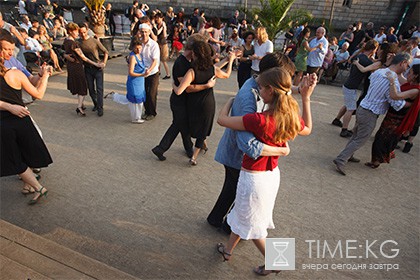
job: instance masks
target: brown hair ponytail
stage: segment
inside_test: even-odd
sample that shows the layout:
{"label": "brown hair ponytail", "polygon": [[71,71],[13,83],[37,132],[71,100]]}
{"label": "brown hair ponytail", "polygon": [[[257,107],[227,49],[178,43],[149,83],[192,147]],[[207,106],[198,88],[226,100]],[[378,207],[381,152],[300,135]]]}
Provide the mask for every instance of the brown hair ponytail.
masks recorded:
{"label": "brown hair ponytail", "polygon": [[[297,102],[291,95],[292,80],[289,73],[281,68],[278,67],[267,70],[258,76],[258,82],[260,86],[270,86],[273,90],[273,101],[271,105],[271,110],[270,115],[274,118],[276,130],[274,134],[274,142],[279,143],[294,139],[298,134],[301,129],[301,125],[299,113],[299,107]],[[271,116],[267,116],[268,119]]]}

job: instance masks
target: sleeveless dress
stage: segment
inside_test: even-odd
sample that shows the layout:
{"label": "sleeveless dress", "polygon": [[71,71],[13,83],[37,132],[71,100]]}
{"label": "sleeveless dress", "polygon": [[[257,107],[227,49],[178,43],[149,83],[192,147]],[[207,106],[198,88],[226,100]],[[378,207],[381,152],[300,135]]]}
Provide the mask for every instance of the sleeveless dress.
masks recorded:
{"label": "sleeveless dress", "polygon": [[[22,118],[18,117],[7,111],[0,110],[0,177],[14,175],[22,173],[29,167],[34,168],[44,168],[53,162],[45,144],[29,116]],[[4,78],[0,76],[0,100],[12,104],[24,106],[22,99],[22,90],[17,90],[9,86],[6,82]]]}
{"label": "sleeveless dress", "polygon": [[[143,77],[133,77],[129,75],[128,76],[126,84],[127,92],[126,98],[127,98],[129,102],[134,103],[141,103],[145,102],[146,98],[145,85],[145,78]],[[135,65],[134,72],[138,74],[144,73],[145,69],[144,65],[143,60],[138,59],[138,57],[133,53],[135,52],[131,52],[129,57],[134,56],[135,58],[137,63]]]}
{"label": "sleeveless dress", "polygon": [[[252,62],[251,60],[247,60],[249,61],[240,62],[238,69],[237,75],[237,79],[239,88],[241,88],[245,81],[251,77],[251,68]],[[244,50],[243,55],[243,57],[248,57],[254,54],[254,49],[252,45],[251,44],[251,49],[249,50],[246,49],[245,45],[243,45]]]}
{"label": "sleeveless dress", "polygon": [[172,48],[174,48],[178,50],[179,51],[181,51],[183,47],[183,45],[180,41],[180,38],[179,33],[174,33],[174,34],[172,38],[173,42],[172,44]]}
{"label": "sleeveless dress", "polygon": [[67,60],[67,67],[68,71],[67,80],[67,89],[74,95],[79,94],[77,95],[87,96],[87,84],[84,72],[84,68],[82,59],[79,56],[74,50],[81,47],[76,41],[66,38],[63,43],[63,47],[65,51],[65,53],[70,55],[76,60],[73,62]]}
{"label": "sleeveless dress", "polygon": [[[210,135],[212,128],[215,112],[215,100],[213,91],[213,87],[202,91],[197,92],[193,93],[188,93],[187,98],[187,107],[189,123],[192,138],[203,139]],[[210,78],[212,78],[215,74],[215,70],[212,65],[209,69],[205,70],[194,70],[195,78],[192,84],[206,84]]]}
{"label": "sleeveless dress", "polygon": [[[222,34],[222,30],[220,29],[213,28],[212,37],[216,40],[220,40],[221,34]],[[220,44],[212,42],[210,42],[210,43],[216,52],[216,53],[220,53],[221,51],[221,49]]]}
{"label": "sleeveless dress", "polygon": [[298,50],[298,52],[295,58],[295,63],[296,71],[299,72],[303,72],[307,70],[307,62],[308,52],[305,48],[303,43],[308,41],[305,39],[303,39],[300,46]]}

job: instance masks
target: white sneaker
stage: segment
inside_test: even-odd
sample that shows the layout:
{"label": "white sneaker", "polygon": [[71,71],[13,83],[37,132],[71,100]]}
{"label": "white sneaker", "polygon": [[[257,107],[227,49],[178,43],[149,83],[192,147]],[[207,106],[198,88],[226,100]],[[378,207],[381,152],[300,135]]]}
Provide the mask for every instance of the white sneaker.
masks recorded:
{"label": "white sneaker", "polygon": [[141,124],[145,122],[145,120],[141,119],[136,119],[138,120],[133,120],[132,123],[134,123]]}

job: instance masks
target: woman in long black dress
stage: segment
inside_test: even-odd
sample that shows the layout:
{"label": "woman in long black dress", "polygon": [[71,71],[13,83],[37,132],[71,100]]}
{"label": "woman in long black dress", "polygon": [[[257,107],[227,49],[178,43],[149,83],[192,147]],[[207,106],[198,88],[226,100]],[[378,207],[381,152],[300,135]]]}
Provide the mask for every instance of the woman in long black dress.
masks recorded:
{"label": "woman in long black dress", "polygon": [[[215,102],[213,88],[209,88],[202,91],[187,94],[187,107],[190,131],[192,137],[196,139],[195,147],[193,155],[190,160],[190,165],[196,165],[198,155],[202,149],[207,150],[206,139],[211,133],[215,111]],[[179,86],[177,87],[173,85],[174,92],[179,95],[191,84],[205,84],[213,77],[225,79],[230,77],[233,62],[236,57],[235,53],[229,53],[229,60],[226,72],[213,64],[211,47],[207,42],[198,41],[193,44],[193,58],[192,67],[183,78]]]}
{"label": "woman in long black dress", "polygon": [[35,195],[29,202],[29,204],[36,204],[40,198],[47,195],[47,189],[40,185],[30,167],[35,168],[41,168],[46,167],[53,162],[51,157],[43,141],[29,116],[20,110],[25,106],[22,100],[22,88],[32,96],[37,99],[41,99],[45,92],[50,73],[43,70],[43,74],[37,87],[35,88],[21,71],[13,69],[7,70],[4,66],[2,57],[0,57],[0,151],[0,177],[19,174],[25,184],[24,189],[21,193],[30,193],[32,189],[35,190]]}
{"label": "woman in long black dress", "polygon": [[251,69],[252,61],[250,58],[254,53],[254,48],[252,44],[252,43],[255,38],[255,33],[252,31],[248,31],[244,34],[243,39],[244,39],[244,43],[241,47],[242,55],[239,59],[240,63],[238,68],[237,77],[238,85],[240,89],[245,82],[247,80],[251,77]]}

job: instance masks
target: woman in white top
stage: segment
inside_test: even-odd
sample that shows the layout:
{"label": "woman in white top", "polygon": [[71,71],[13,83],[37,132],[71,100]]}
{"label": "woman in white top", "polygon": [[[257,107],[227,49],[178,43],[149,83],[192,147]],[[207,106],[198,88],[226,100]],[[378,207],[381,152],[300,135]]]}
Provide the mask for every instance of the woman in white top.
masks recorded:
{"label": "woman in white top", "polygon": [[251,61],[252,59],[252,64],[251,68],[253,72],[258,73],[259,71],[259,65],[260,61],[266,54],[274,52],[273,51],[273,43],[268,39],[268,35],[265,28],[263,27],[258,27],[256,30],[256,38],[254,42],[254,48],[255,52],[254,55],[250,56]]}
{"label": "woman in white top", "polygon": [[386,35],[384,32],[385,32],[385,27],[381,27],[379,30],[379,33],[375,35],[374,40],[378,42],[380,44],[381,44],[385,41],[386,41],[387,36]]}

